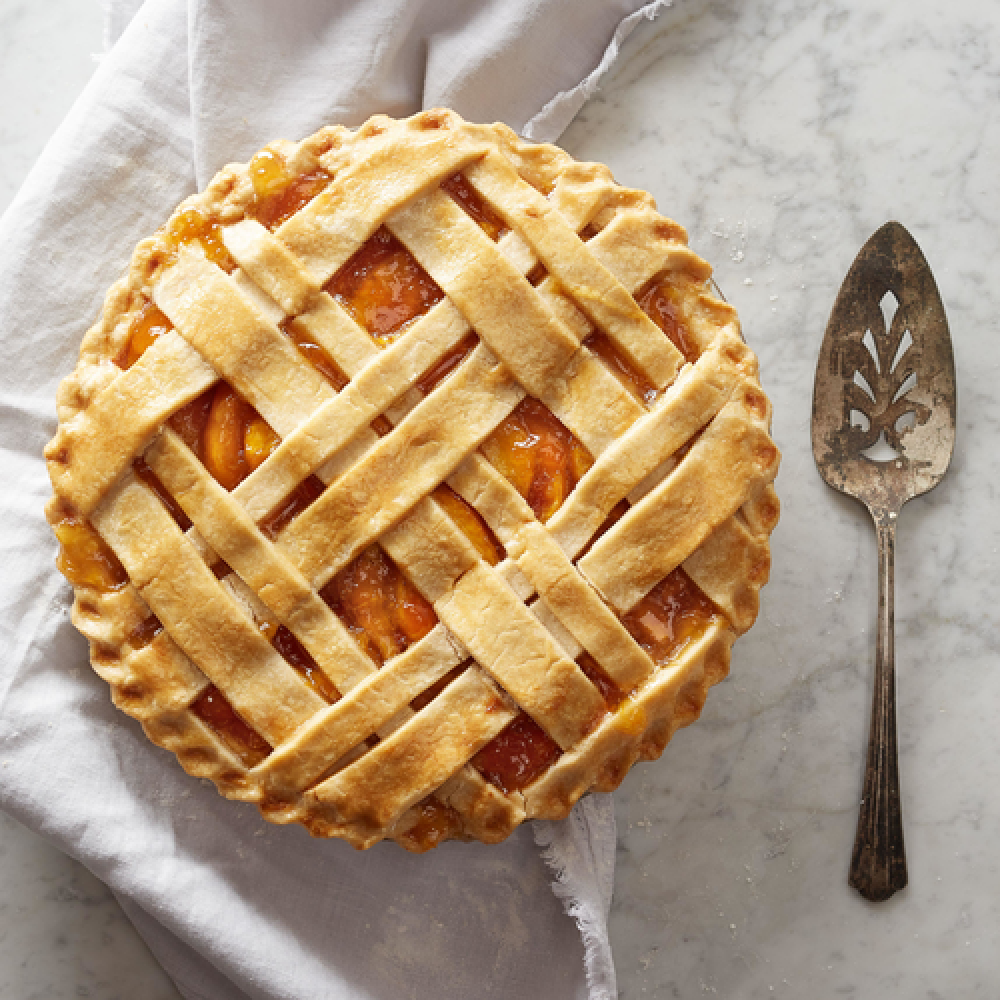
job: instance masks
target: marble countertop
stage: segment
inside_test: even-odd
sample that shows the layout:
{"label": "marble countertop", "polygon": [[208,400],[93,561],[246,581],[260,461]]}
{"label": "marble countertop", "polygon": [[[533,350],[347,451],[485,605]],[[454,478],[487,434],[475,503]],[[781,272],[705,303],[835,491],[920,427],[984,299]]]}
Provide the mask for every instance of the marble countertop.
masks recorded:
{"label": "marble countertop", "polygon": [[[1000,827],[997,647],[998,591],[996,493],[1000,341],[994,333],[1000,298],[989,276],[1000,255],[998,156],[1000,152],[1000,7],[989,0],[891,0],[677,0],[676,7],[635,34],[617,71],[562,138],[571,154],[608,162],[621,182],[651,190],[663,211],[687,225],[693,247],[714,263],[719,284],[740,311],[774,405],[774,435],[785,456],[777,485],[784,513],[773,540],[773,568],[757,626],[735,646],[732,677],[713,692],[698,725],[677,735],[659,764],[637,766],[616,795],[620,840],[611,931],[623,999],[713,996],[743,999],[776,997],[959,998],[997,995],[1000,879],[993,841]],[[885,904],[868,904],[845,884],[856,820],[871,681],[876,597],[875,535],[862,508],[825,487],[814,468],[808,439],[812,381],[818,347],[840,282],[865,239],[890,217],[908,226],[933,266],[950,319],[959,381],[959,437],[951,470],[939,489],[905,508],[898,528],[896,627],[900,749],[910,886]],[[177,997],[103,886],[81,868],[9,819],[0,819],[0,997]],[[74,0],[38,4],[0,0],[0,138],[0,211],[87,78],[100,45],[100,7]]]}

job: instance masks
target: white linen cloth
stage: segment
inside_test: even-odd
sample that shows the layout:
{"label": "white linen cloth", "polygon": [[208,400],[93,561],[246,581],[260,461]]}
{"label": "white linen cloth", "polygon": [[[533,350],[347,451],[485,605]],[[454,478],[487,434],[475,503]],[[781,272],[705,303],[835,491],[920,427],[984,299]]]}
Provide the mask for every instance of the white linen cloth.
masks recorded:
{"label": "white linen cloth", "polygon": [[613,883],[615,828],[610,798],[592,795],[562,824],[534,824],[537,847],[527,826],[499,846],[448,844],[417,858],[388,843],[361,854],[339,841],[312,841],[302,829],[269,826],[251,806],[225,802],[211,786],[183,775],[173,756],[148,744],[139,726],[111,706],[106,686],[89,669],[86,644],[69,623],[70,588],[54,568],[55,543],[41,513],[50,490],[41,451],[55,429],[55,386],[75,365],[79,343],[136,242],[159,226],[180,199],[204,185],[224,162],[246,158],[272,137],[301,138],[325,123],[358,124],[374,112],[403,116],[435,104],[453,107],[472,121],[502,120],[534,138],[555,139],[590,94],[636,21],[666,5],[632,0],[366,0],[332,3],[327,0],[152,0],[111,4],[108,23],[113,46],[0,222],[0,429],[3,574],[0,578],[0,806],[80,860],[108,885],[186,998],[211,1000],[476,997],[610,1000],[616,993],[606,921]]}

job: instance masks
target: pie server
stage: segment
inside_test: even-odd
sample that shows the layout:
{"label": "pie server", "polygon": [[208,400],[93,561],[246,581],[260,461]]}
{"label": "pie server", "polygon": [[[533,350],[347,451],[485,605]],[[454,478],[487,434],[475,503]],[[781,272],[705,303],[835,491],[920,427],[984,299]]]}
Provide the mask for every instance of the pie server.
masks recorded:
{"label": "pie server", "polygon": [[944,477],[953,451],[956,422],[956,386],[953,353],[945,311],[933,275],[917,243],[901,224],[890,220],[867,241],[850,268],[835,302],[819,355],[813,395],[812,442],[816,465],[828,485],[863,502],[875,522],[879,569],[878,621],[873,706],[857,833],[848,882],[869,900],[883,901],[907,884],[897,756],[894,666],[894,549],[896,520],[905,502],[932,489]]}

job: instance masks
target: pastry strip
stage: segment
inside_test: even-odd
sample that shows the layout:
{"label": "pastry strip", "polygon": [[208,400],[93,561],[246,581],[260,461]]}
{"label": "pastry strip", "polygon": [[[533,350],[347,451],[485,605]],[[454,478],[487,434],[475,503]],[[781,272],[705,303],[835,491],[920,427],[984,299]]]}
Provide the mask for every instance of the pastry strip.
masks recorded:
{"label": "pastry strip", "polygon": [[[737,398],[723,408],[671,475],[609,530],[579,562],[579,568],[615,608],[624,613],[636,604],[652,587],[692,554],[711,532],[743,504],[753,483],[774,477],[778,456],[763,424],[756,419],[742,398]],[[712,479],[716,487],[707,491],[704,486],[709,469],[727,469],[730,474]]]}
{"label": "pastry strip", "polygon": [[483,562],[467,539],[436,504],[428,498],[406,521],[381,539],[385,550],[406,570],[411,579],[432,604],[442,622],[525,711],[563,748],[574,745],[590,728],[605,705],[598,692],[576,664],[567,658],[550,634],[529,611],[496,570]]}
{"label": "pastry strip", "polygon": [[177,262],[167,270],[154,289],[154,301],[184,337],[240,395],[248,401],[281,436],[285,436],[312,414],[319,405],[334,395],[334,391],[284,334],[259,311],[226,273],[192,250],[183,247]]}
{"label": "pastry strip", "polygon": [[124,473],[146,442],[172,413],[199,395],[217,381],[217,374],[175,330],[160,337],[127,371],[119,375],[99,393],[84,412],[70,424],[61,424],[50,451],[65,455],[64,462],[52,457],[49,467],[56,489],[77,511],[86,516],[95,508],[111,485]]}
{"label": "pastry strip", "polygon": [[461,141],[450,135],[431,135],[418,145],[417,159],[413,159],[413,136],[403,140],[409,149],[403,155],[399,141],[392,139],[377,145],[367,157],[337,175],[328,187],[302,209],[279,227],[276,234],[320,286],[340,268],[399,206],[420,195],[487,152],[487,147],[474,142]]}
{"label": "pastry strip", "polygon": [[606,333],[655,386],[661,388],[673,380],[684,361],[680,353],[641,310],[624,286],[595,258],[551,202],[520,178],[512,165],[498,153],[493,153],[466,169],[465,175],[470,182],[529,244],[551,275],[594,324]]}
{"label": "pastry strip", "polygon": [[439,389],[424,400],[392,433],[378,442],[363,459],[333,485],[278,536],[279,543],[317,588],[325,583],[376,537],[400,520],[422,497],[430,493],[471,451],[478,446],[522,398],[522,391],[481,345]]}
{"label": "pastry strip", "polygon": [[339,690],[346,691],[374,670],[372,662],[359,648],[337,616],[311,587],[303,575],[260,531],[240,504],[216,482],[176,434],[167,428],[146,452],[145,459],[216,555],[225,561],[293,633]]}
{"label": "pastry strip", "polygon": [[403,727],[352,764],[315,787],[307,796],[326,808],[336,822],[350,824],[363,837],[366,832],[372,841],[382,838],[386,827],[407,809],[427,796],[463,767],[466,761],[495,736],[515,717],[516,710],[490,680],[478,670],[467,670]]}
{"label": "pastry strip", "polygon": [[598,458],[548,524],[549,530],[571,558],[579,554],[616,505],[714,417],[729,399],[743,376],[723,350],[714,347],[688,369],[657,403],[652,412],[635,424]]}
{"label": "pastry strip", "polygon": [[223,693],[243,719],[272,745],[279,744],[325,703],[279,655],[224,589],[153,493],[129,472],[115,485],[93,516],[93,522],[120,560],[140,594],[180,648]]}

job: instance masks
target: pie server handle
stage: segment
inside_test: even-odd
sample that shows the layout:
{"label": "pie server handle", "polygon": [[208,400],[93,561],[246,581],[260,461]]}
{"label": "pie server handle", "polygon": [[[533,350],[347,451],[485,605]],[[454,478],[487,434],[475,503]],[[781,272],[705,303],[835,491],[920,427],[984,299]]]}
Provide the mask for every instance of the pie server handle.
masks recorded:
{"label": "pie server handle", "polygon": [[905,886],[908,879],[904,845],[897,748],[894,653],[894,562],[896,511],[872,510],[877,536],[879,571],[879,589],[875,680],[867,757],[857,830],[848,882],[870,901],[883,901]]}

